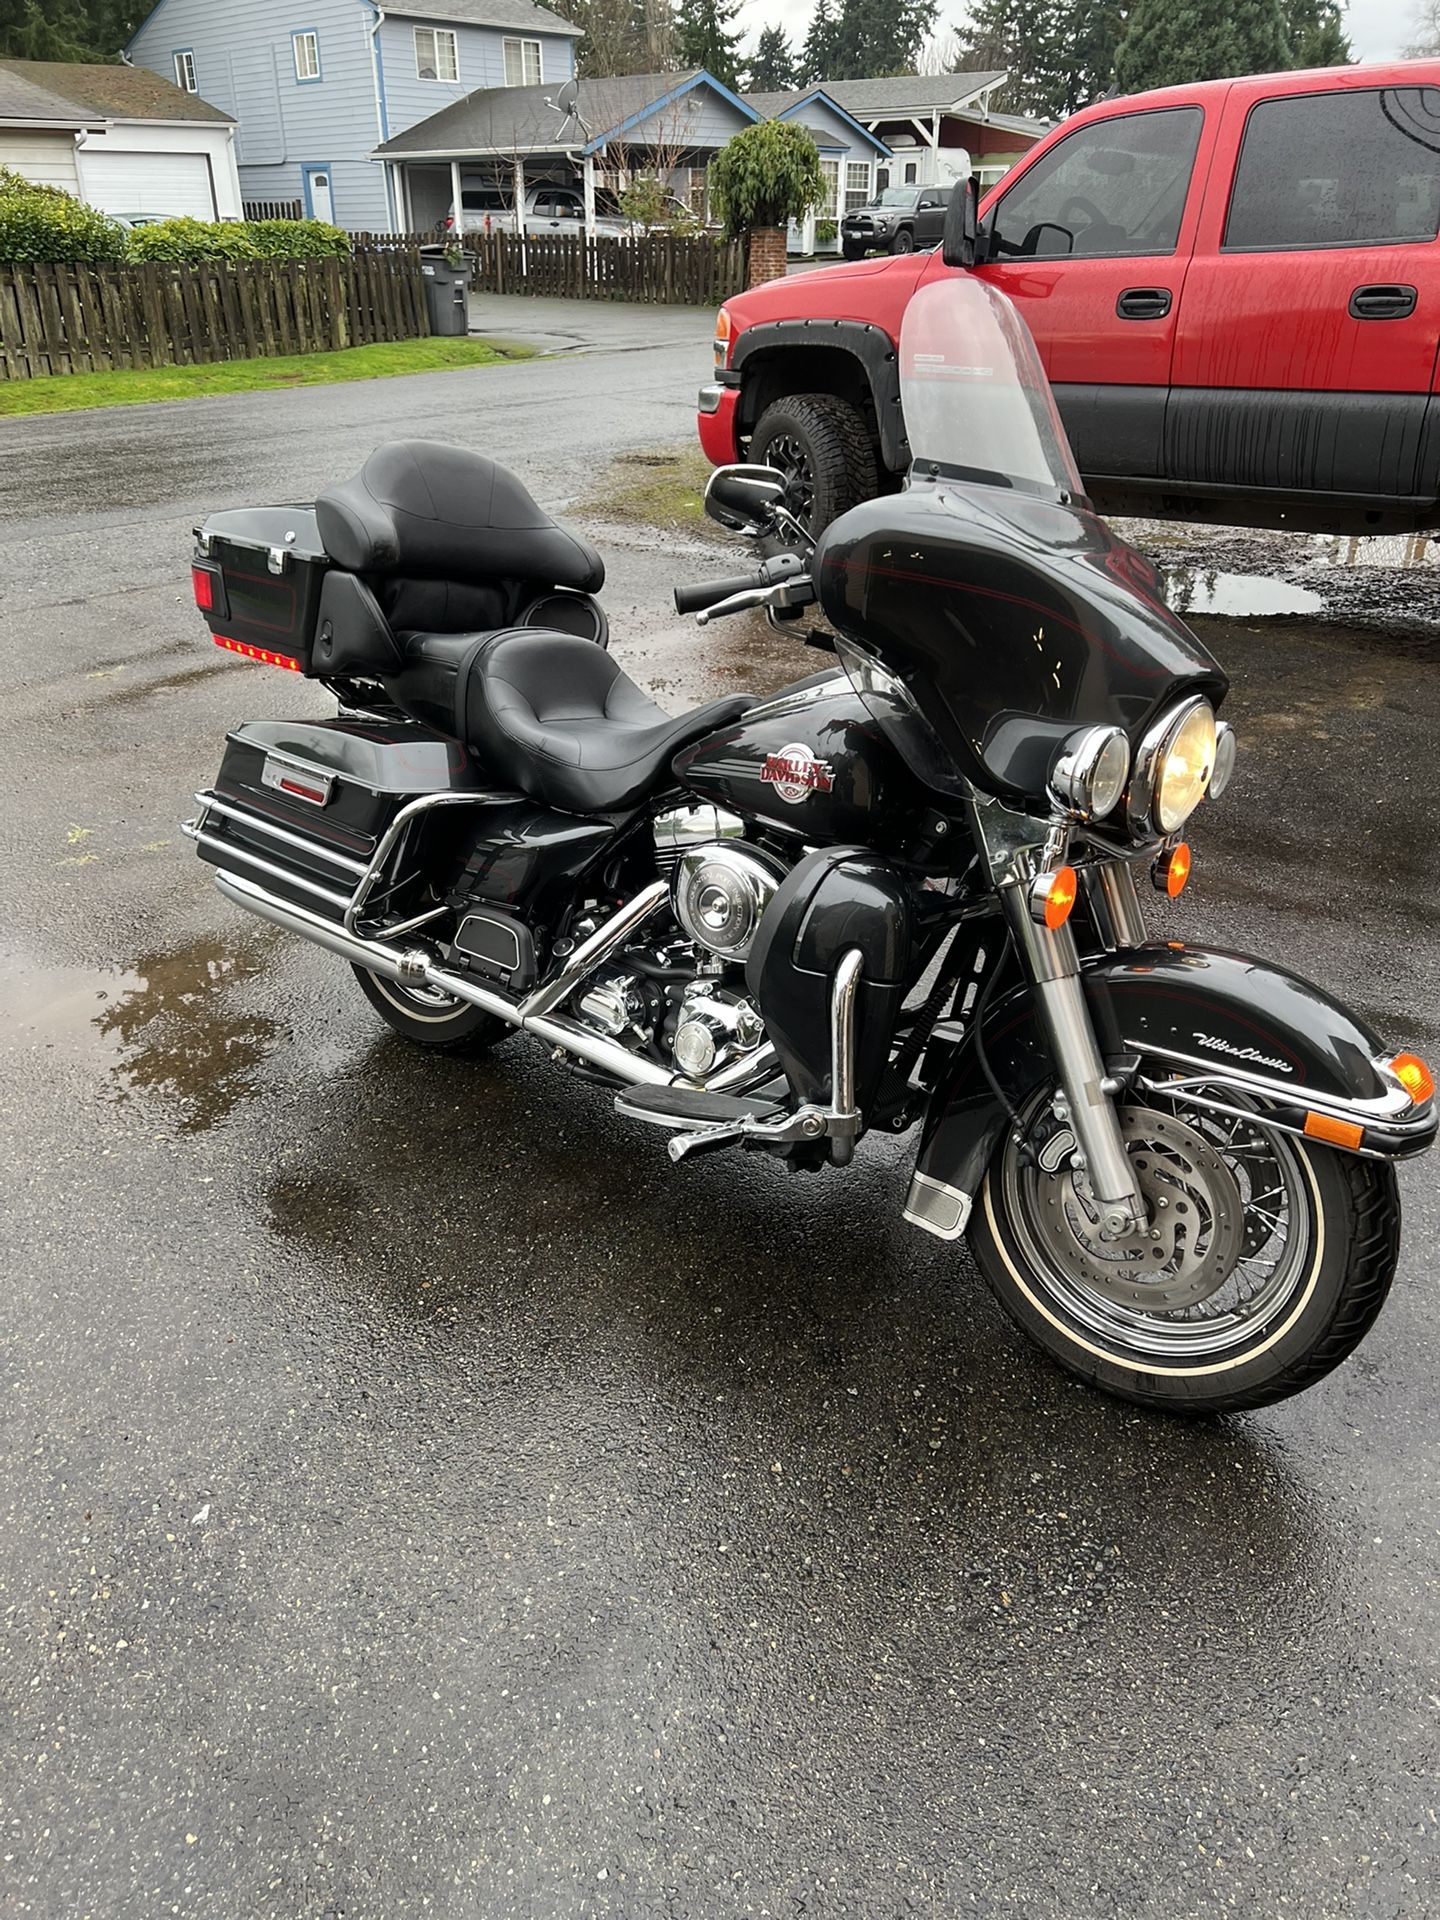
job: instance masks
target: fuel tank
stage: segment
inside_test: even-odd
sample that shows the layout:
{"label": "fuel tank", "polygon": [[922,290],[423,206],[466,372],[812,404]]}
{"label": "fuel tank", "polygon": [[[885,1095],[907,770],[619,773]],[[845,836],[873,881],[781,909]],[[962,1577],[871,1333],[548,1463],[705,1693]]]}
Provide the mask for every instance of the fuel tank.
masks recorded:
{"label": "fuel tank", "polygon": [[802,838],[810,846],[856,842],[875,846],[912,837],[919,819],[934,809],[934,800],[908,770],[839,670],[832,670],[787,688],[731,725],[685,750],[673,764],[678,780],[705,800]]}

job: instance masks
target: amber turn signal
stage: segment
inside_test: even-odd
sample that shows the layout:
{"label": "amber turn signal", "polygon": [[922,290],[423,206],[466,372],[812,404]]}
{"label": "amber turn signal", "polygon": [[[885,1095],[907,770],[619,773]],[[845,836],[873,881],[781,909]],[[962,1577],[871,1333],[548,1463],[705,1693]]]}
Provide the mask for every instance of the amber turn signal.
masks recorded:
{"label": "amber turn signal", "polygon": [[1033,883],[1030,896],[1030,909],[1033,918],[1053,932],[1066,924],[1075,903],[1078,887],[1077,875],[1072,867],[1065,865],[1049,873],[1041,873]]}
{"label": "amber turn signal", "polygon": [[1311,1110],[1306,1114],[1303,1130],[1306,1136],[1352,1151],[1360,1149],[1365,1131],[1361,1125],[1331,1117]]}
{"label": "amber turn signal", "polygon": [[1394,1056],[1390,1063],[1391,1070],[1414,1102],[1419,1106],[1432,1099],[1435,1093],[1435,1085],[1433,1077],[1425,1062],[1412,1053],[1403,1052]]}
{"label": "amber turn signal", "polygon": [[1155,887],[1173,899],[1182,893],[1190,876],[1192,865],[1192,854],[1188,843],[1180,842],[1163,852],[1152,867],[1152,879]]}

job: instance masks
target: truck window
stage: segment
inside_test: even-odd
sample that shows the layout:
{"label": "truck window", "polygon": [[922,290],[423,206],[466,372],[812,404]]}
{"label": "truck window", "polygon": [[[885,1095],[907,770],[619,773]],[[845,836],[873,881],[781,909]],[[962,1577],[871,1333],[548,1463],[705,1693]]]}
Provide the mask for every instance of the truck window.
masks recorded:
{"label": "truck window", "polygon": [[1290,250],[1432,241],[1440,230],[1440,91],[1425,86],[1299,94],[1256,103],[1247,120],[1222,242],[1226,250]]}
{"label": "truck window", "polygon": [[1183,107],[1110,117],[1081,128],[1059,142],[1022,174],[1000,201],[994,216],[992,255],[1118,257],[1172,254],[1175,249],[1203,119],[1200,107]]}

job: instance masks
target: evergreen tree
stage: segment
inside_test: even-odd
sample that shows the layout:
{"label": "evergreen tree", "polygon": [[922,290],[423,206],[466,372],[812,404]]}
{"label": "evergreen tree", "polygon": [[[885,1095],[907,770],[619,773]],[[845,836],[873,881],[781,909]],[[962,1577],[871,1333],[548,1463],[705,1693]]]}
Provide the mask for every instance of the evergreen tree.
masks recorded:
{"label": "evergreen tree", "polygon": [[776,24],[764,28],[750,58],[746,89],[755,92],[778,92],[794,88],[799,83],[796,62],[783,28]]}
{"label": "evergreen tree", "polygon": [[733,24],[739,9],[739,0],[683,0],[676,16],[675,40],[677,61],[681,69],[702,68],[731,88],[738,84],[739,45],[741,33]]}
{"label": "evergreen tree", "polygon": [[1343,25],[1338,0],[1290,0],[1288,11],[1289,38],[1293,65],[1301,68],[1324,67],[1351,64],[1355,58]]}
{"label": "evergreen tree", "polygon": [[74,61],[89,58],[91,23],[70,0],[0,0],[0,56],[21,59]]}
{"label": "evergreen tree", "polygon": [[979,0],[962,30],[962,70],[983,71],[1006,70],[1008,78],[993,103],[1001,109],[1056,120],[1106,93],[1112,83],[1114,54],[1121,30],[1120,0],[1100,0],[1088,5],[1082,0]]}
{"label": "evergreen tree", "polygon": [[933,27],[938,0],[842,0],[835,33],[834,63],[827,77],[838,80],[870,78],[913,72],[923,43]]}
{"label": "evergreen tree", "polygon": [[1116,56],[1116,78],[1125,93],[1163,86],[1286,69],[1292,65],[1291,45],[1280,0],[1134,0]]}
{"label": "evergreen tree", "polygon": [[840,77],[837,70],[840,55],[839,24],[828,0],[816,0],[816,5],[804,43],[800,59],[803,83],[812,84]]}

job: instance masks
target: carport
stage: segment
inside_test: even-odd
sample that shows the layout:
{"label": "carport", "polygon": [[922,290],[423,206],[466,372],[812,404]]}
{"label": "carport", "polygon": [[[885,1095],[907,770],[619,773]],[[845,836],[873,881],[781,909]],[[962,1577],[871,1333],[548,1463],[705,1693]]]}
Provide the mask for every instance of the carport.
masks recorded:
{"label": "carport", "polygon": [[377,148],[374,155],[388,168],[403,227],[410,232],[427,231],[460,205],[463,188],[479,174],[500,184],[523,209],[527,180],[569,178],[583,190],[587,234],[595,234],[597,181],[627,183],[630,176],[654,172],[673,186],[693,169],[704,169],[734,133],[760,119],[756,111],[706,71],[697,69],[681,74],[635,75],[528,87],[480,89]]}

